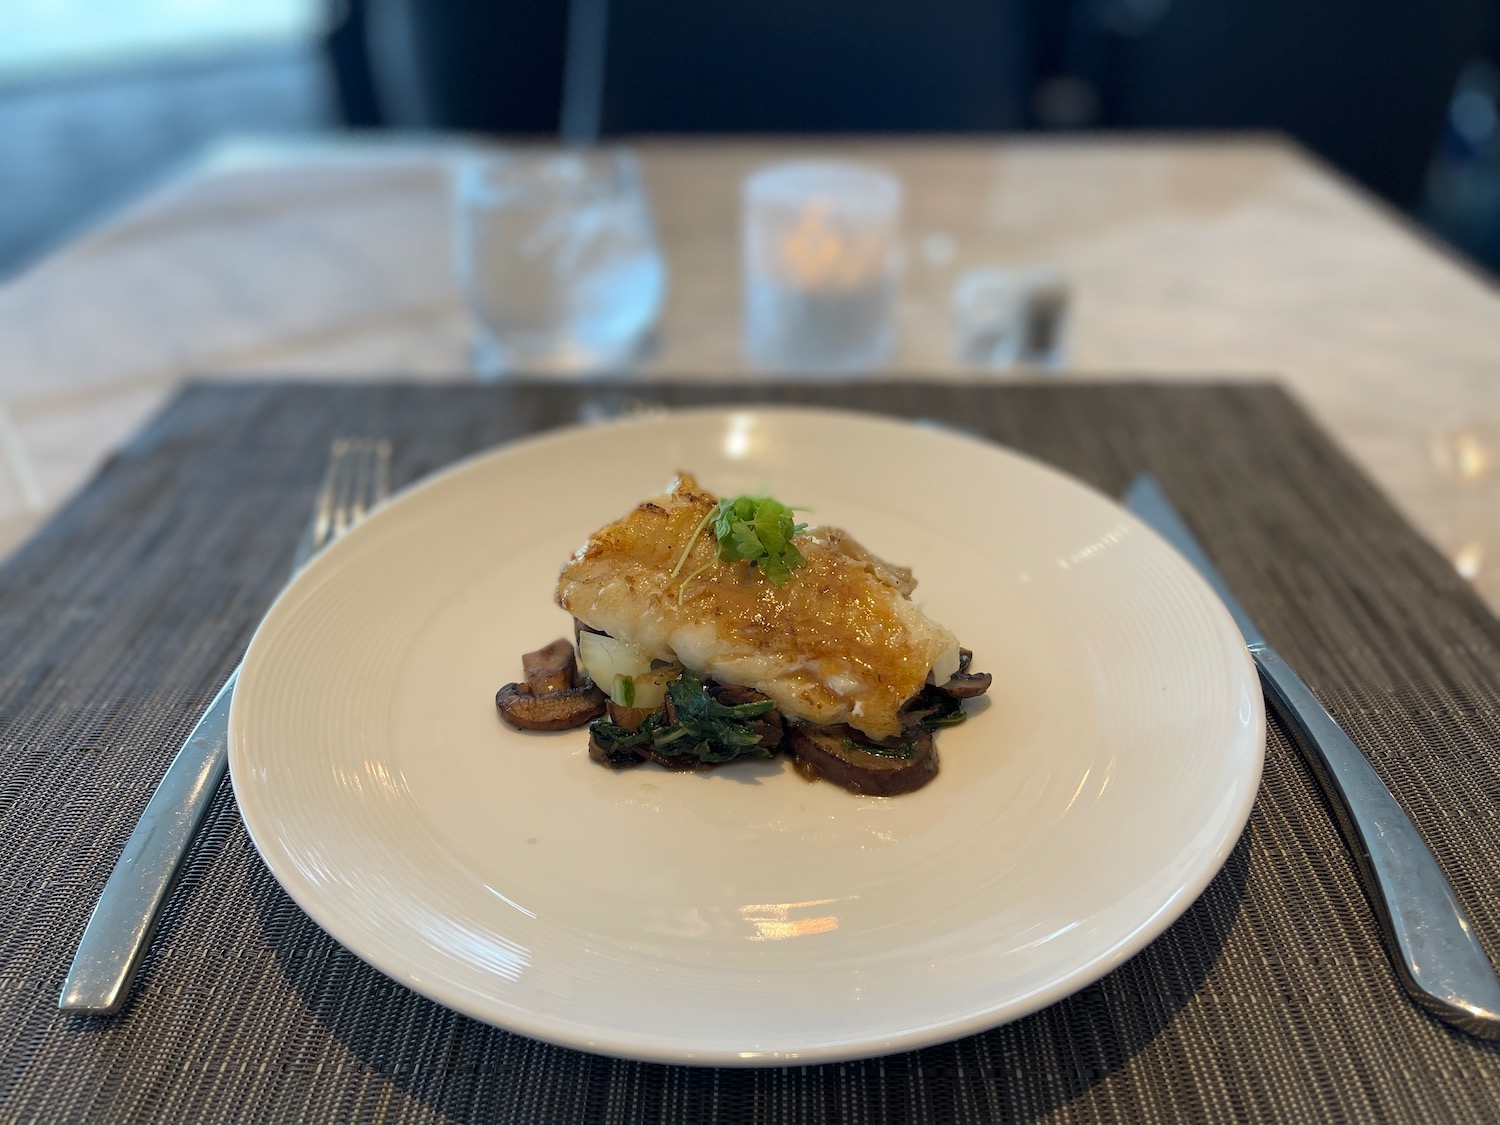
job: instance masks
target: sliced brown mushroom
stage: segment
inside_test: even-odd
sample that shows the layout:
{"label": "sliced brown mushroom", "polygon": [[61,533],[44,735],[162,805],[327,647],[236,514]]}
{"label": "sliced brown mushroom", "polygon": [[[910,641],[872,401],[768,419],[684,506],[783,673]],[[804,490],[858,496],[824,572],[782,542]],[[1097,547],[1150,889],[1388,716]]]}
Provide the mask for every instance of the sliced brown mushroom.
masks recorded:
{"label": "sliced brown mushroom", "polygon": [[972,698],[985,694],[991,686],[993,677],[991,673],[979,673],[959,672],[942,685],[936,685],[938,690],[954,699],[963,699]]}
{"label": "sliced brown mushroom", "polygon": [[563,637],[540,649],[523,655],[522,662],[527,682],[506,684],[496,694],[496,706],[501,716],[510,726],[527,730],[560,730],[576,728],[605,713],[607,696],[579,670],[572,645]]}
{"label": "sliced brown mushroom", "polygon": [[992,673],[971,673],[970,669],[973,655],[971,650],[959,648],[959,670],[945,683],[937,686],[938,690],[951,699],[959,700],[976,697],[987,692],[992,682]]}
{"label": "sliced brown mushroom", "polygon": [[681,771],[714,768],[700,761],[696,753],[689,752],[674,756],[659,752],[647,741],[640,746],[633,748],[635,754],[648,761],[654,762],[671,771]]}
{"label": "sliced brown mushroom", "polygon": [[716,681],[710,680],[705,683],[705,690],[719,703],[725,706],[735,706],[752,703],[766,702],[770,697],[748,686],[729,684],[721,684]]}
{"label": "sliced brown mushroom", "polygon": [[594,685],[563,690],[539,696],[532,693],[526,685],[511,683],[502,687],[496,695],[496,705],[502,718],[514,728],[530,730],[561,730],[579,727],[603,714],[607,697]]}
{"label": "sliced brown mushroom", "polygon": [[860,732],[846,725],[819,726],[803,724],[790,727],[787,732],[787,743],[792,753],[818,776],[859,794],[878,796],[893,796],[915,790],[930,781],[939,771],[934,738],[920,723],[909,727],[897,738],[874,742]]}
{"label": "sliced brown mushroom", "polygon": [[578,669],[573,645],[564,638],[560,638],[542,649],[524,654],[522,658],[524,680],[533,695],[542,696],[569,689],[579,685],[577,681]]}

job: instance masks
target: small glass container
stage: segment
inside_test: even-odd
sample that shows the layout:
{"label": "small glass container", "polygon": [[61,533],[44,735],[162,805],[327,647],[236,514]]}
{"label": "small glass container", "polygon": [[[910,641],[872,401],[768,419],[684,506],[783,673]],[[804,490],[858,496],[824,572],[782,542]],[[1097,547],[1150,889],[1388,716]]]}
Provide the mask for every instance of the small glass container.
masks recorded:
{"label": "small glass container", "polygon": [[1016,365],[1026,344],[1023,294],[1015,276],[1003,268],[985,267],[972,270],[961,276],[954,287],[952,296],[953,346],[955,357],[965,364],[994,371],[1007,371]]}

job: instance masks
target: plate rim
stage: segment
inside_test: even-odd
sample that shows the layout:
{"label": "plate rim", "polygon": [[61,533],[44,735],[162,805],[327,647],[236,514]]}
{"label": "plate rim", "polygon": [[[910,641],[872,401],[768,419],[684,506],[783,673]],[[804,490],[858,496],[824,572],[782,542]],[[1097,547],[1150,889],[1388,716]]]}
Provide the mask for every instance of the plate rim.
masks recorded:
{"label": "plate rim", "polygon": [[[306,901],[288,881],[259,838],[236,787],[244,822],[256,849],[284,892],[331,938],[378,971],[436,1003],[477,1020],[562,1047],[640,1061],[697,1066],[766,1066],[805,1065],[868,1058],[947,1042],[1024,1018],[1100,980],[1156,939],[1185,913],[1218,875],[1245,830],[1259,790],[1266,748],[1267,720],[1252,657],[1242,642],[1234,649],[1241,674],[1255,684],[1252,718],[1244,736],[1249,767],[1239,779],[1238,799],[1225,815],[1214,845],[1156,908],[1146,923],[1122,935],[1099,954],[1020,998],[992,1005],[938,1025],[872,1039],[850,1036],[844,1041],[803,1049],[748,1052],[694,1051],[651,1041],[597,1038],[559,1032],[558,1023],[580,1024],[570,1016],[531,1019],[512,1005],[504,1019],[447,995],[406,966],[392,966],[370,957],[340,934],[344,927],[320,901]],[[1165,549],[1204,605],[1216,610],[1219,631],[1240,637],[1226,608],[1198,572],[1151,528],[1104,491],[1044,460],[940,419],[909,420],[877,410],[788,403],[754,402],[667,407],[592,423],[570,423],[527,434],[465,455],[396,491],[386,507],[331,546],[280,592],[254,633],[245,660],[254,690],[257,646],[267,625],[279,619],[278,609],[356,547],[376,519],[456,477],[479,470],[493,460],[522,456],[608,428],[642,428],[742,415],[835,420],[933,434],[1015,462],[1088,494]],[[244,751],[237,733],[245,724],[239,689],[231,702],[228,737],[231,781]]]}

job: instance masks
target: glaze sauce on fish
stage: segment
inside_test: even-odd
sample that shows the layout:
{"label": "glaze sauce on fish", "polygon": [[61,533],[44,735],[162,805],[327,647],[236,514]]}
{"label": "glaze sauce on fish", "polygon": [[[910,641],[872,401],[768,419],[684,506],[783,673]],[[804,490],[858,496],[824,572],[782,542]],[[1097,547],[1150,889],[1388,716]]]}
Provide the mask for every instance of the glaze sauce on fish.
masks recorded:
{"label": "glaze sauce on fish", "polygon": [[911,601],[911,573],[883,562],[837,529],[813,529],[795,540],[806,561],[783,586],[772,585],[751,563],[716,563],[717,545],[712,534],[699,535],[684,561],[682,552],[718,499],[684,473],[663,493],[594,533],[563,569],[556,590],[557,603],[587,627],[638,644],[654,659],[679,661],[697,675],[762,691],[786,715],[820,725],[846,723],[876,740],[901,734],[901,707],[921,690],[936,666],[956,657],[958,640]]}

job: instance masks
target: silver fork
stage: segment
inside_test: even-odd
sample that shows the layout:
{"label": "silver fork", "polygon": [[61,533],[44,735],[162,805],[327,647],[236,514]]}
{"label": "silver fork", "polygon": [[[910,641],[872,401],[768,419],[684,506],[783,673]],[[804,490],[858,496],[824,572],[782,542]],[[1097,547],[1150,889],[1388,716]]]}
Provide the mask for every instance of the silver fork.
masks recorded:
{"label": "silver fork", "polygon": [[[83,935],[59,1000],[59,1010],[85,1014],[112,1014],[123,1005],[192,842],[202,824],[227,767],[228,715],[240,668],[236,666],[168,768],[126,844],[102,892]],[[332,443],[326,474],[316,498],[313,515],[294,556],[293,578],[313,556],[362,520],[389,492],[390,443],[379,439],[339,438]]]}

